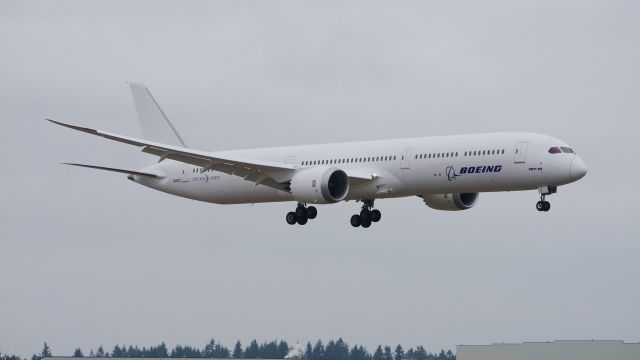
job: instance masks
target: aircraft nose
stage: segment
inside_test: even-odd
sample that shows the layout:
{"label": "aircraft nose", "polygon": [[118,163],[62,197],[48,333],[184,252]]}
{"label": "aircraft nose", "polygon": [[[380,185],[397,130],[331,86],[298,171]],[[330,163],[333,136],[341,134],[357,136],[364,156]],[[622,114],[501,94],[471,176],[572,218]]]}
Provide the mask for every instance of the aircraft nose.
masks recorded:
{"label": "aircraft nose", "polygon": [[572,181],[576,181],[580,179],[585,176],[587,172],[587,168],[585,163],[584,162],[580,157],[576,156],[572,162],[570,166],[570,174]]}

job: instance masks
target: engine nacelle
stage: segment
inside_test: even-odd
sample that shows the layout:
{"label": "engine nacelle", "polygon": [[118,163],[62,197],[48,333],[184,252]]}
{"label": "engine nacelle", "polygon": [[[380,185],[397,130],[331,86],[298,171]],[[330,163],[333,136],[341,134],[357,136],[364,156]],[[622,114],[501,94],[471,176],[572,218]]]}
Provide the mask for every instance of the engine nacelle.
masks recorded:
{"label": "engine nacelle", "polygon": [[333,203],[341,201],[345,199],[349,190],[349,181],[348,177],[344,171],[334,167],[316,167],[312,168],[299,170],[292,178],[290,188],[294,199],[306,203]]}
{"label": "engine nacelle", "polygon": [[474,206],[478,199],[479,193],[458,193],[454,194],[448,194],[426,195],[422,196],[425,204],[431,208],[439,210],[453,211],[466,210]]}

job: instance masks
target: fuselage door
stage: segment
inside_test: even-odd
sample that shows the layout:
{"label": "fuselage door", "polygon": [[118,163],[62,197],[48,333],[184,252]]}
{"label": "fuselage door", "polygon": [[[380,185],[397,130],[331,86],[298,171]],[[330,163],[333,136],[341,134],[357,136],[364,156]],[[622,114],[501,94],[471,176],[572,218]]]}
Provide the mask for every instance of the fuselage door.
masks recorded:
{"label": "fuselage door", "polygon": [[411,153],[412,153],[411,148],[405,148],[402,150],[401,161],[401,169],[410,169],[410,165]]}
{"label": "fuselage door", "polygon": [[288,164],[293,164],[291,165],[295,164],[295,156],[293,155],[289,156],[287,156],[285,163]]}
{"label": "fuselage door", "polygon": [[514,153],[514,164],[526,163],[526,154],[529,143],[523,141],[521,142],[516,143]]}

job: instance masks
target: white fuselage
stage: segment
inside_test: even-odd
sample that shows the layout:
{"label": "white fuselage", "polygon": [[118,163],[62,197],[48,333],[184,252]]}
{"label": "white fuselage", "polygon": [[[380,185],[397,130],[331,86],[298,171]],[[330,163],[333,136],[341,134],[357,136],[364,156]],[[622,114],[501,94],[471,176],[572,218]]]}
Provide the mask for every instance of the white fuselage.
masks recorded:
{"label": "white fuselage", "polygon": [[[351,182],[346,200],[374,199],[420,195],[526,190],[536,189],[545,186],[559,186],[578,180],[587,172],[584,163],[575,153],[549,153],[551,147],[569,147],[563,142],[547,135],[513,132],[431,137],[282,147],[214,152],[219,156],[239,157],[290,164],[302,169],[320,166],[333,167],[351,172],[373,174],[373,181]],[[291,193],[243,179],[237,176],[210,170],[201,172],[202,168],[172,160],[164,160],[145,169],[160,174],[159,178],[131,176],[133,180],[146,186],[178,196],[212,203],[225,204],[295,201]]]}

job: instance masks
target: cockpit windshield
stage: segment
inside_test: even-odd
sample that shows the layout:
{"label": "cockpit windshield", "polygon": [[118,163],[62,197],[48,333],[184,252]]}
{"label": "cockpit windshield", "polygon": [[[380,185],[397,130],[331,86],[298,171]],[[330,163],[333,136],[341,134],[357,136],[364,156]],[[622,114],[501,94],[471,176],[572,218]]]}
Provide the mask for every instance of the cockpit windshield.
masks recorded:
{"label": "cockpit windshield", "polygon": [[552,154],[565,153],[575,153],[571,148],[567,147],[551,147],[548,152]]}

